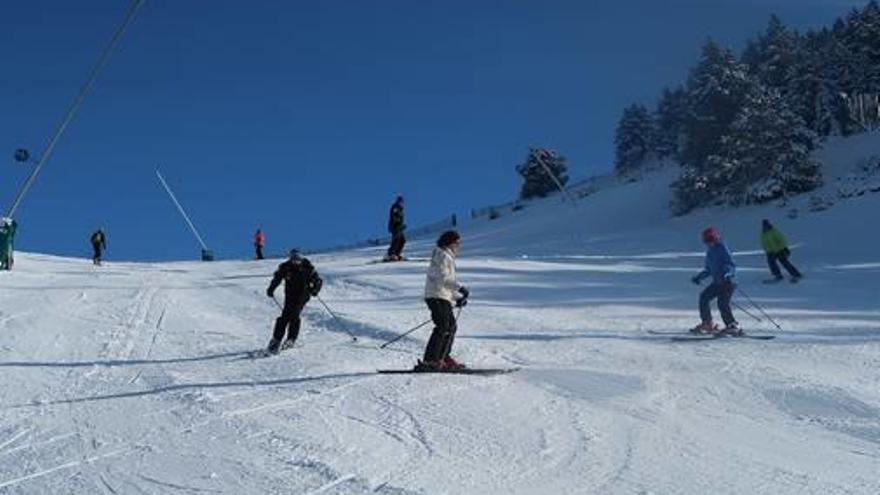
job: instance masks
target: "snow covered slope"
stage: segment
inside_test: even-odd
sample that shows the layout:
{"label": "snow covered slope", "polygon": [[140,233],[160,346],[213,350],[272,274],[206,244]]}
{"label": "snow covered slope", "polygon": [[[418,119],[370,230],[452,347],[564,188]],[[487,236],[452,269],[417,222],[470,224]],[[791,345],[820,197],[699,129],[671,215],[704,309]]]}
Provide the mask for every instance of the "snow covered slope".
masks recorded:
{"label": "snow covered slope", "polygon": [[[472,290],[472,303],[462,312],[455,354],[470,366],[523,366],[521,372],[497,377],[375,374],[377,368],[410,367],[420,355],[430,330],[423,329],[382,351],[378,345],[429,317],[420,298],[430,241],[411,242],[407,252],[416,262],[375,265],[381,248],[317,255],[313,260],[327,281],[322,296],[359,340],[355,344],[315,300],[307,307],[299,347],[278,357],[253,360],[244,354],[266,344],[277,308],[263,293],[277,261],[155,264],[111,263],[96,269],[88,261],[20,253],[14,272],[0,272],[0,493],[456,494],[709,493],[819,494],[880,492],[880,240],[874,226],[880,193],[853,198],[822,212],[807,212],[808,197],[785,206],[710,211],[671,220],[666,213],[669,177],[661,173],[644,182],[607,187],[572,206],[551,199],[493,221],[483,220],[465,225],[459,278]],[[688,280],[702,263],[698,233],[708,222],[717,225],[737,254],[741,287],[782,325],[783,331],[736,312],[748,332],[778,334],[774,341],[730,340],[681,344],[647,331],[680,331],[696,323],[696,289]],[[808,276],[801,284],[762,285],[767,271],[757,243],[760,218],[773,219],[796,246],[792,259]]]}

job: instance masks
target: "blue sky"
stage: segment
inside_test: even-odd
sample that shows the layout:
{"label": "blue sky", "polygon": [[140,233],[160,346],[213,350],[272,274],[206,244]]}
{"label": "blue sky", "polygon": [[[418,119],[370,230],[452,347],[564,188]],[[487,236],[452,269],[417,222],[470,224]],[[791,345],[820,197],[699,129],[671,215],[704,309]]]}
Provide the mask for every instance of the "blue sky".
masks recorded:
{"label": "blue sky", "polygon": [[[622,108],[635,100],[651,105],[662,87],[682,82],[708,35],[735,49],[764,27],[771,12],[797,28],[822,26],[864,2],[803,0],[749,1],[691,0],[614,2],[545,0],[341,1],[148,0],[16,216],[21,225],[17,249],[67,255],[88,255],[88,234],[99,225],[108,232],[108,259],[145,260],[193,259],[200,249],[153,175],[159,165],[209,244],[221,257],[250,255],[253,230],[262,225],[272,253],[294,246],[312,248],[356,241],[383,233],[388,207],[399,192],[407,198],[407,223],[412,226],[516,197],[521,182],[514,170],[531,144],[552,147],[567,156],[574,179],[611,170],[614,128]],[[0,207],[5,213],[30,169],[11,160],[14,149],[24,147],[39,155],[128,6],[121,0],[7,2],[0,17],[0,56],[5,68],[0,83]]]}

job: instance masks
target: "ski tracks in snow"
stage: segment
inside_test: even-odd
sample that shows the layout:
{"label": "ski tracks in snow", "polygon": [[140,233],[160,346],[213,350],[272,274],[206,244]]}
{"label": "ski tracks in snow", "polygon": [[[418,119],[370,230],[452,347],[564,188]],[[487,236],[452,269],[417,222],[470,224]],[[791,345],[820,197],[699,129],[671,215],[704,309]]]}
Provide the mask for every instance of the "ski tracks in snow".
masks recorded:
{"label": "ski tracks in snow", "polygon": [[[100,432],[95,422],[107,409],[99,405],[84,403],[70,403],[66,408],[66,421],[61,421],[57,426],[70,425],[73,431],[38,442],[34,442],[15,448],[16,458],[22,460],[21,452],[30,452],[29,460],[18,465],[20,476],[4,481],[0,480],[0,487],[11,486],[46,477],[63,470],[77,470],[68,482],[69,486],[79,486],[82,491],[116,492],[98,467],[99,461],[131,452],[139,447],[124,446],[126,442],[108,437],[110,433]],[[103,337],[88,339],[100,344],[95,362],[123,362],[132,358],[150,317],[158,311],[160,320],[165,310],[164,301],[160,301],[159,292],[151,278],[140,276],[137,287],[131,297],[122,301],[107,300],[105,292],[89,298],[85,289],[79,292],[78,305],[72,305],[70,315],[77,320],[92,321],[89,325],[95,335],[106,331]],[[122,370],[111,366],[96,366],[90,367],[71,366],[60,383],[63,387],[58,391],[62,397],[75,398],[122,383],[135,381],[122,379]],[[57,423],[63,416],[50,410],[37,421],[51,427],[53,421]],[[63,456],[73,452],[64,445],[74,446],[77,460],[64,460]],[[150,343],[154,344],[162,325],[158,325]],[[35,426],[10,440],[10,444],[28,431],[37,430]],[[78,317],[84,312],[91,312],[98,317]],[[35,449],[53,447],[41,454]],[[39,468],[53,462],[55,466],[47,469]],[[0,456],[10,453],[0,449]],[[107,308],[120,308],[109,312]],[[4,470],[7,475],[13,471]]]}

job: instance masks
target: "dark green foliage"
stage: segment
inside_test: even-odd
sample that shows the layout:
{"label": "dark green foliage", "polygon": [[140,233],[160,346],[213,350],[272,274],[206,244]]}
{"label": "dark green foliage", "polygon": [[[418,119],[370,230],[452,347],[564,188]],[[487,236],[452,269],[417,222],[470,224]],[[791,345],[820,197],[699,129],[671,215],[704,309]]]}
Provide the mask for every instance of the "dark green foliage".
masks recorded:
{"label": "dark green foliage", "polygon": [[529,199],[537,197],[544,197],[558,189],[557,182],[563,187],[568,181],[566,159],[554,151],[541,148],[530,148],[529,153],[524,163],[516,167],[516,171],[523,177],[524,181],[520,194],[520,199]]}
{"label": "dark green foliage", "polygon": [[665,87],[658,101],[654,117],[655,128],[653,134],[654,139],[652,148],[655,156],[659,159],[673,158],[678,160],[679,154],[679,143],[681,139],[681,128],[688,111],[688,101],[686,92],[681,86],[671,90]]}
{"label": "dark green foliage", "polygon": [[710,40],[703,47],[701,59],[696,67],[691,71],[686,88],[688,104],[687,112],[681,126],[681,139],[680,157],[682,164],[701,170],[706,164],[706,159],[720,147],[721,140],[727,133],[730,126],[742,107],[746,94],[754,83],[748,74],[745,66],[737,61],[731,52],[718,46],[714,41]]}
{"label": "dark green foliage", "polygon": [[772,15],[764,33],[755,40],[750,40],[742,56],[742,62],[748,66],[750,73],[766,86],[778,90],[784,94],[792,77],[792,69],[798,56],[798,36],[786,28],[778,17]]}
{"label": "dark green foliage", "polygon": [[615,170],[617,174],[623,175],[638,170],[651,155],[651,148],[654,142],[654,127],[649,111],[642,105],[634,104],[625,109],[617,127],[615,140],[616,148]]}
{"label": "dark green foliage", "polygon": [[[821,183],[820,165],[810,158],[820,138],[832,135],[847,135],[880,128],[880,5],[873,0],[836,21],[832,27],[802,34],[786,27],[778,17],[772,16],[763,32],[748,43],[739,60],[711,40],[704,45],[700,59],[691,72],[683,91],[664,90],[656,108],[654,139],[650,151],[656,158],[675,158],[682,166],[681,178],[675,184],[675,209],[679,214],[709,204],[737,204],[763,202],[810,190]],[[620,169],[620,151],[616,168]]]}
{"label": "dark green foliage", "polygon": [[727,134],[722,139],[720,149],[708,157],[704,168],[685,167],[681,178],[676,184],[676,213],[684,213],[701,205],[727,203],[731,204],[760,203],[811,190],[821,184],[820,165],[810,157],[815,141],[815,135],[805,127],[800,118],[790,110],[778,91],[755,84],[747,95],[742,108]]}

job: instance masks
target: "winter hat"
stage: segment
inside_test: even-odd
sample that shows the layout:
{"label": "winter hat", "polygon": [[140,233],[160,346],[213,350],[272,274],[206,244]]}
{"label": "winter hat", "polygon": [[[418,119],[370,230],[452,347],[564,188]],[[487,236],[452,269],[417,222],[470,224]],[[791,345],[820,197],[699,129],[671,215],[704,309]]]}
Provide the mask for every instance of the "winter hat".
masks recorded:
{"label": "winter hat", "polygon": [[702,235],[702,239],[705,244],[716,242],[720,239],[720,232],[714,227],[710,226],[703,230]]}
{"label": "winter hat", "polygon": [[289,255],[290,259],[293,260],[302,260],[303,258],[302,253],[297,249],[295,248],[290,250]]}
{"label": "winter hat", "polygon": [[763,230],[768,230],[772,228],[773,227],[769,220],[765,219],[763,219],[762,222],[762,226]]}

